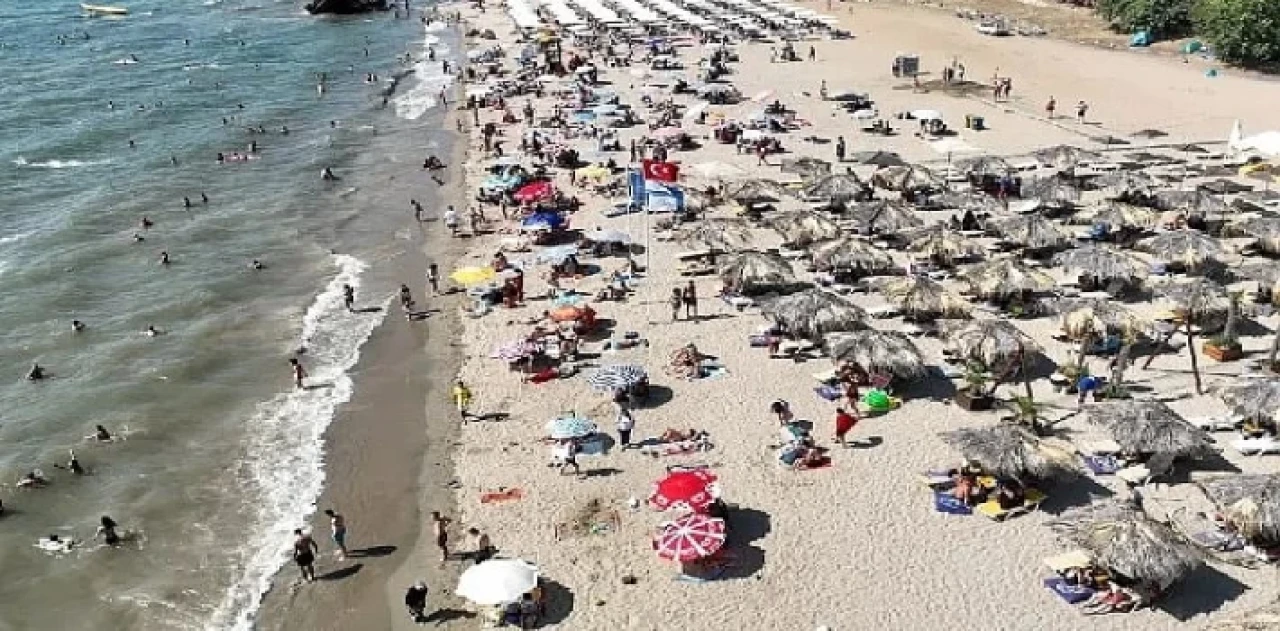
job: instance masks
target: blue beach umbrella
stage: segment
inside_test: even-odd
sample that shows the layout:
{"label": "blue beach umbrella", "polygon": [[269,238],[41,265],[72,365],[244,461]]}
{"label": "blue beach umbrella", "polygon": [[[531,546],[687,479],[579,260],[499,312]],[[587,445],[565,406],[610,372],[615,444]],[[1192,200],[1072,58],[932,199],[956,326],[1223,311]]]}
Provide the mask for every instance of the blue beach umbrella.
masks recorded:
{"label": "blue beach umbrella", "polygon": [[521,222],[521,228],[528,231],[551,230],[556,230],[563,226],[564,222],[563,218],[559,215],[555,213],[545,212],[539,212],[529,216]]}

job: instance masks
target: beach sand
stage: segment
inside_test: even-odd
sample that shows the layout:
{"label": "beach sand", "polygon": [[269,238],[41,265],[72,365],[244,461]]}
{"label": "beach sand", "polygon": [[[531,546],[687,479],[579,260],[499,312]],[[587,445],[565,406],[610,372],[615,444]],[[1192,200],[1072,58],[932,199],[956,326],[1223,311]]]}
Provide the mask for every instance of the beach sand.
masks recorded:
{"label": "beach sand", "polygon": [[[720,286],[714,278],[697,279],[703,318],[671,322],[665,297],[679,284],[673,256],[682,246],[655,240],[643,258],[650,269],[627,302],[595,305],[614,332],[637,331],[650,345],[601,356],[597,363],[638,363],[649,369],[657,402],[636,410],[636,438],[654,437],[667,427],[709,430],[715,449],[698,455],[655,459],[634,450],[582,457],[586,477],[560,476],[539,439],[546,421],[568,410],[591,416],[614,435],[606,397],[591,392],[581,377],[528,385],[488,352],[528,330],[518,323],[547,309],[536,273],[527,276],[528,305],[461,323],[461,375],[475,390],[474,412],[509,414],[506,420],[465,425],[455,455],[458,488],[453,541],[470,525],[488,531],[502,554],[536,562],[550,582],[548,624],[569,629],[779,628],[884,629],[1187,629],[1270,602],[1280,586],[1274,571],[1212,566],[1179,583],[1161,609],[1086,619],[1043,588],[1044,558],[1063,551],[1044,524],[1067,507],[1129,491],[1085,480],[1056,490],[1041,511],[1002,523],[936,514],[917,473],[958,462],[958,455],[935,436],[942,430],[993,424],[997,415],[967,413],[946,402],[946,389],[914,391],[905,407],[857,426],[853,448],[833,450],[830,468],[795,473],[777,466],[773,449],[779,430],[767,410],[771,400],[785,398],[828,445],[835,405],[813,395],[814,374],[831,368],[829,361],[768,360],[764,351],[747,347],[747,336],[766,324],[756,311],[738,312],[713,298]],[[857,39],[814,42],[819,62],[770,64],[769,44],[743,45],[732,81],[748,96],[770,90],[813,126],[785,137],[791,154],[832,159],[831,146],[804,143],[802,136],[845,137],[851,153],[873,149],[897,151],[907,160],[937,165],[967,152],[940,149],[912,136],[909,120],[901,135],[888,139],[860,135],[849,118],[816,98],[820,86],[870,92],[884,114],[915,108],[938,109],[955,128],[966,113],[986,115],[989,132],[960,131],[962,143],[987,153],[1010,156],[1062,142],[1099,149],[1089,138],[1157,127],[1170,133],[1167,143],[1223,141],[1237,117],[1256,130],[1274,123],[1275,84],[1231,74],[1206,79],[1200,66],[1155,56],[1103,50],[1046,39],[985,38],[951,15],[922,8],[858,4],[836,10]],[[349,415],[333,425],[329,498],[341,498],[358,544],[397,545],[397,553],[341,581],[308,587],[262,620],[265,628],[383,628],[390,608],[393,628],[411,628],[398,603],[405,586],[427,569],[432,591],[429,610],[445,607],[446,628],[476,628],[479,623],[461,616],[470,607],[445,595],[461,562],[436,572],[429,543],[420,512],[449,504],[434,493],[449,476],[440,448],[453,441],[456,418],[440,388],[452,375],[452,362],[412,357],[423,329],[390,322],[376,335],[361,366],[362,380]],[[711,466],[734,506],[731,565],[722,581],[697,584],[676,580],[677,568],[656,558],[649,544],[654,527],[664,519],[642,503],[671,464]],[[980,82],[997,73],[1015,78],[1012,103],[916,92],[888,72],[898,52],[918,53],[925,71],[938,71],[954,57]],[[1148,371],[1135,368],[1130,378],[1162,392],[1188,395],[1172,406],[1189,417],[1221,412],[1217,399],[1192,394],[1185,355],[1159,357]],[[726,376],[693,382],[670,377],[661,370],[673,350],[692,342],[728,367]],[[601,219],[602,200],[559,175],[556,185],[586,202],[573,227],[602,225],[641,236],[647,227],[641,216]],[[704,149],[672,156],[686,165],[718,159],[773,178],[779,171],[706,139],[710,127],[692,127]],[[1065,113],[1080,99],[1090,103],[1090,124],[1044,119],[1042,105],[1052,95]],[[485,265],[497,248],[498,236],[474,239],[458,265]],[[1059,360],[1068,347],[1051,339],[1053,321],[1018,323]],[[504,42],[512,30],[504,14],[465,12],[476,28],[493,28]],[[639,79],[615,70],[605,73],[625,102],[638,103]],[[1036,398],[1068,414],[1074,402],[1038,382]],[[442,327],[433,319],[426,345],[430,357],[448,356]],[[404,483],[424,442],[430,445],[419,489]],[[522,488],[520,500],[482,504],[480,494],[504,488]],[[425,382],[427,414],[385,415],[386,409],[412,409]],[[485,162],[472,135],[469,192]],[[1097,430],[1074,418],[1062,426],[1082,440]],[[941,343],[927,337],[918,343],[929,360],[939,357]],[[711,109],[739,117],[760,106],[749,104]],[[1264,461],[1232,459],[1246,472],[1267,470]],[[428,364],[430,372],[403,382],[401,370]],[[514,152],[519,126],[508,126],[506,145]],[[1232,365],[1209,365],[1207,372],[1234,376]],[[760,232],[760,247],[777,246],[777,237]],[[425,425],[430,436],[396,442]],[[623,264],[620,258],[599,261],[606,272]],[[1246,350],[1266,347],[1260,338],[1246,338]],[[644,129],[622,130],[623,146]],[[463,303],[444,300],[449,319]],[[686,64],[697,60],[697,49],[683,49]],[[497,121],[500,113],[486,110],[481,121]],[[368,434],[359,425],[380,423]]]}

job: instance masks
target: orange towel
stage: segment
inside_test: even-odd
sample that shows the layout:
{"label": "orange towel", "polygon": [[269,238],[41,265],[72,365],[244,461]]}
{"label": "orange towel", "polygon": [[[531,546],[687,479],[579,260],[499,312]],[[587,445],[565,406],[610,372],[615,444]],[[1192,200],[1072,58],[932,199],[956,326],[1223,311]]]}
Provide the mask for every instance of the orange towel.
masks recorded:
{"label": "orange towel", "polygon": [[520,500],[523,496],[523,491],[519,488],[513,488],[502,491],[483,493],[479,501],[484,504],[500,502],[512,500]]}

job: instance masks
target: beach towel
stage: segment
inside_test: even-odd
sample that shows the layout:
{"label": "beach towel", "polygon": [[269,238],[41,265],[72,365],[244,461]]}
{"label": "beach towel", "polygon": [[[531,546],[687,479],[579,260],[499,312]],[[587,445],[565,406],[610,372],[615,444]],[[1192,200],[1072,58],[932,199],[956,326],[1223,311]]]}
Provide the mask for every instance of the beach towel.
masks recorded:
{"label": "beach towel", "polygon": [[843,394],[841,389],[833,386],[824,385],[814,388],[815,393],[820,397],[828,401],[836,401],[840,399]]}
{"label": "beach towel", "polygon": [[934,496],[935,500],[935,509],[937,512],[954,515],[972,515],[973,509],[969,506],[965,505],[963,501],[945,492],[935,492]]}
{"label": "beach towel", "polygon": [[721,364],[713,362],[703,362],[698,368],[701,379],[714,379],[727,376],[729,372],[726,367]]}
{"label": "beach towel", "polygon": [[798,471],[809,471],[829,468],[833,466],[833,462],[830,457],[823,456],[818,463],[796,469]]}
{"label": "beach towel", "polygon": [[1242,550],[1245,545],[1243,538],[1237,535],[1230,534],[1217,529],[1213,529],[1193,533],[1190,538],[1199,545],[1206,548],[1223,552],[1232,552]]}
{"label": "beach towel", "polygon": [[774,337],[766,335],[754,335],[749,337],[749,345],[754,348],[761,347],[768,347],[771,343]]}
{"label": "beach towel", "polygon": [[540,384],[557,378],[558,372],[553,368],[547,368],[535,373],[529,380],[531,383]]}
{"label": "beach towel", "polygon": [[1085,455],[1082,457],[1086,466],[1096,475],[1113,475],[1122,468],[1117,458],[1111,455]]}
{"label": "beach towel", "polygon": [[515,501],[523,498],[523,491],[519,488],[512,488],[499,491],[483,493],[479,499],[482,504],[496,503],[508,501]]}
{"label": "beach towel", "polygon": [[1087,600],[1093,596],[1094,590],[1087,587],[1071,584],[1062,578],[1054,577],[1056,578],[1048,578],[1043,580],[1044,586],[1052,591],[1069,604],[1076,604]]}

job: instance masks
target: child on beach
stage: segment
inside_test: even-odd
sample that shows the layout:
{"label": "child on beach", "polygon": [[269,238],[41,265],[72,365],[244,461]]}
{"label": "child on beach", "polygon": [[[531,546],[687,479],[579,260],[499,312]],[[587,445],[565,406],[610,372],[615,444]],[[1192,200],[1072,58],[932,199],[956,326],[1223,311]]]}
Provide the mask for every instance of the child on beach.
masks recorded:
{"label": "child on beach", "polygon": [[453,387],[452,394],[453,399],[461,417],[462,422],[465,424],[470,416],[468,410],[472,397],[472,393],[462,380],[458,379]]}
{"label": "child on beach", "polygon": [[837,408],[835,420],[835,440],[843,447],[847,447],[846,436],[856,425],[858,421],[855,408],[853,415],[841,408]]}
{"label": "child on beach", "polygon": [[683,303],[683,296],[680,287],[674,288],[669,302],[671,307],[672,315],[672,321],[679,321],[680,309]]}

